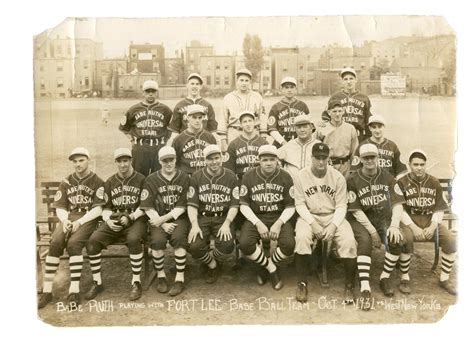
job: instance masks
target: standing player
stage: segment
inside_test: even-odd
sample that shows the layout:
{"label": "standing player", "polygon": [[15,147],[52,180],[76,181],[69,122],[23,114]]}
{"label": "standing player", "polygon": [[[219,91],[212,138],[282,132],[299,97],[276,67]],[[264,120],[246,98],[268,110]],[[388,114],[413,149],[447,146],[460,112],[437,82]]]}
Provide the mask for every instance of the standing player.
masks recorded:
{"label": "standing player", "polygon": [[277,103],[273,105],[269,113],[268,122],[268,129],[269,133],[273,138],[277,147],[279,147],[285,144],[291,140],[297,137],[294,121],[295,118],[301,115],[309,115],[309,110],[306,104],[295,97],[297,90],[296,91],[297,84],[296,79],[292,77],[285,77],[281,82],[281,88],[284,95],[284,98]]}
{"label": "standing player", "polygon": [[298,281],[296,300],[302,302],[307,302],[307,276],[310,271],[310,257],[312,253],[313,240],[334,241],[345,268],[345,282],[344,303],[352,303],[354,298],[353,287],[356,269],[356,242],[350,225],[345,219],[347,208],[347,190],[345,178],[336,170],[332,166],[328,166],[329,156],[329,147],[323,143],[313,144],[312,153],[312,165],[301,170],[295,181],[295,205],[299,216],[296,225],[295,263]]}
{"label": "standing player", "polygon": [[101,113],[102,123],[104,126],[108,126],[108,121],[110,117],[110,107],[109,98],[106,98],[102,104]]}
{"label": "standing player", "polygon": [[[186,257],[187,237],[189,229],[189,221],[185,213],[186,207],[186,196],[189,185],[189,176],[184,172],[176,168],[176,152],[172,147],[166,146],[159,150],[159,158],[161,169],[147,177],[142,193],[141,206],[149,218],[149,223],[151,227],[151,245],[154,265],[157,272],[157,290],[161,293],[169,292],[170,297],[178,295],[184,290],[184,274],[186,263]],[[174,283],[170,291],[164,268],[164,253],[168,241],[173,248],[176,268],[176,274]]]}
{"label": "standing player", "polygon": [[[264,284],[268,271],[274,289],[278,290],[282,288],[283,284],[280,278],[276,265],[293,254],[295,244],[294,235],[294,228],[289,222],[295,212],[294,201],[294,189],[292,177],[285,171],[278,167],[277,148],[272,145],[264,145],[259,148],[259,166],[248,171],[243,177],[240,190],[240,210],[247,220],[242,225],[239,241],[241,251],[252,261],[267,271],[259,274]],[[279,242],[271,258],[267,258],[258,244],[260,240],[267,241],[273,240]]]}
{"label": "standing player", "polygon": [[[348,220],[351,225],[357,244],[357,262],[361,296],[363,298],[362,309],[369,310],[370,306],[371,289],[369,281],[371,264],[372,247],[379,248],[387,236],[388,246],[385,257],[389,260],[400,255],[402,250],[402,242],[404,238],[404,229],[400,229],[400,219],[402,215],[404,199],[401,191],[393,176],[388,172],[378,166],[378,148],[374,145],[369,143],[360,146],[360,156],[363,167],[352,174],[347,181],[348,199]],[[385,281],[381,281],[381,286],[385,289]]]}
{"label": "standing player", "polygon": [[400,290],[407,295],[411,292],[410,286],[409,267],[413,250],[413,240],[420,241],[432,241],[438,231],[441,250],[441,273],[439,283],[440,287],[453,295],[457,294],[456,288],[449,280],[450,273],[455,263],[457,246],[454,234],[442,223],[444,212],[448,208],[443,196],[443,191],[438,179],[426,173],[426,165],[427,155],[421,150],[413,150],[409,156],[410,173],[399,179],[398,183],[405,199],[404,208],[405,212],[402,217],[402,223],[408,226],[406,233],[406,251],[402,253],[398,259],[394,257],[385,261],[384,270],[381,276],[381,280],[388,279],[391,272],[399,259],[401,277]]}
{"label": "standing player", "polygon": [[[344,88],[330,97],[329,102],[336,101],[340,103],[344,110],[343,120],[348,123],[352,124],[356,128],[359,142],[360,142],[370,137],[370,131],[368,128],[368,121],[371,115],[370,108],[371,110],[371,103],[369,97],[356,90],[357,76],[356,71],[352,68],[348,67],[343,69],[340,74]],[[329,121],[330,117],[326,111],[322,115],[323,120]]]}
{"label": "standing player", "polygon": [[[227,254],[231,254],[234,248],[233,229],[233,221],[237,214],[239,205],[239,187],[236,175],[231,171],[222,167],[222,155],[218,145],[208,145],[203,152],[206,160],[206,168],[197,171],[192,175],[188,192],[187,212],[191,223],[191,227],[188,237],[189,246],[188,250],[193,257],[208,266],[206,282],[213,283],[217,280],[218,260]],[[208,241],[212,235],[214,237],[215,247],[213,251],[210,250]]]}
{"label": "standing player", "polygon": [[284,165],[284,169],[289,172],[293,179],[298,176],[299,171],[303,168],[311,165],[312,153],[311,155],[313,144],[320,142],[313,134],[313,125],[310,120],[309,115],[299,115],[294,120],[294,125],[296,130],[297,138],[291,140],[280,148],[278,150],[278,156]]}
{"label": "standing player", "polygon": [[89,168],[89,151],[81,146],[71,152],[69,159],[73,164],[75,172],[67,177],[62,181],[54,198],[53,206],[60,223],[53,232],[48,254],[45,261],[45,270],[43,286],[43,290],[38,302],[38,308],[42,308],[52,301],[52,291],[53,281],[59,265],[60,257],[66,248],[69,256],[70,280],[71,278],[67,303],[72,307],[77,307],[80,303],[80,294],[79,286],[83,264],[83,258],[82,251],[88,239],[95,229],[102,210],[101,206],[94,206],[94,201],[103,199],[104,191],[104,182],[93,172]]}
{"label": "standing player", "polygon": [[[361,143],[359,148],[365,144],[373,144],[377,146],[379,152],[378,163],[379,168],[389,171],[393,176],[397,177],[406,172],[407,169],[405,164],[400,161],[400,152],[396,144],[392,141],[384,137],[385,122],[383,117],[379,115],[374,115],[369,118],[368,125],[372,135]],[[358,149],[355,154],[352,165],[356,167],[360,166],[359,149]]]}
{"label": "standing player", "polygon": [[104,289],[101,274],[101,251],[120,238],[125,237],[128,249],[132,271],[131,289],[129,297],[131,301],[139,299],[142,291],[140,275],[144,255],[142,245],[146,239],[147,233],[146,220],[143,211],[139,208],[141,192],[145,177],[132,168],[132,152],[126,148],[120,148],[114,151],[114,158],[118,171],[105,181],[103,199],[99,200],[97,204],[103,207],[102,217],[104,221],[100,226],[91,236],[86,246],[89,257],[93,279],[92,286],[85,296],[89,300],[93,299]]}
{"label": "standing player", "polygon": [[258,151],[261,145],[269,144],[264,138],[260,136],[258,132],[255,128],[255,122],[256,118],[253,112],[249,111],[243,111],[239,117],[240,124],[242,128],[242,132],[240,136],[232,141],[229,145],[227,151],[228,159],[223,165],[231,170],[241,179],[244,174],[258,165]]}
{"label": "standing player", "polygon": [[169,107],[157,100],[158,92],[158,84],[152,80],[146,80],[143,85],[143,90],[144,100],[128,109],[121,121],[119,128],[130,140],[132,144],[133,166],[134,169],[146,176],[159,169],[159,165],[157,155],[160,148],[166,144],[168,137],[168,132],[167,127],[173,114]]}
{"label": "standing player", "polygon": [[189,175],[205,166],[205,158],[203,155],[203,151],[205,147],[212,144],[216,144],[216,139],[211,133],[204,130],[202,121],[204,116],[203,107],[200,105],[191,105],[187,107],[187,116],[188,126],[186,130],[182,132],[179,136],[175,138],[172,145],[176,149],[178,168],[179,168]]}
{"label": "standing player", "polygon": [[203,119],[203,126],[204,130],[213,133],[217,140],[218,137],[217,132],[217,122],[215,118],[215,113],[212,105],[200,96],[200,92],[203,84],[203,78],[197,73],[193,73],[188,76],[186,85],[188,93],[187,97],[177,103],[174,109],[172,117],[168,127],[171,132],[171,135],[166,145],[172,145],[173,140],[182,132],[187,129],[187,108],[191,105],[201,105],[204,114]]}
{"label": "standing player", "polygon": [[252,73],[246,69],[241,69],[236,72],[236,89],[224,97],[224,113],[218,117],[218,132],[221,138],[222,151],[227,152],[228,144],[238,137],[240,132],[241,127],[239,123],[239,119],[240,113],[247,110],[255,113],[257,120],[257,125],[262,136],[266,138],[267,132],[267,119],[263,104],[263,99],[259,93],[252,90]]}

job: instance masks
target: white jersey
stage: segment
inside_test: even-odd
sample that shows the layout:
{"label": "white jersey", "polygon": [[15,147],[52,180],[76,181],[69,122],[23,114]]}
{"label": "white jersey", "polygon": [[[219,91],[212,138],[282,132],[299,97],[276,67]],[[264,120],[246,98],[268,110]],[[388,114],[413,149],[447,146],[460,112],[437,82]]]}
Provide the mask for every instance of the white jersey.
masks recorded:
{"label": "white jersey", "polygon": [[314,144],[320,142],[318,139],[313,136],[305,143],[302,143],[298,138],[290,140],[289,142],[278,149],[278,158],[284,162],[284,169],[289,172],[293,179],[297,177],[300,170],[312,164],[312,148]]}

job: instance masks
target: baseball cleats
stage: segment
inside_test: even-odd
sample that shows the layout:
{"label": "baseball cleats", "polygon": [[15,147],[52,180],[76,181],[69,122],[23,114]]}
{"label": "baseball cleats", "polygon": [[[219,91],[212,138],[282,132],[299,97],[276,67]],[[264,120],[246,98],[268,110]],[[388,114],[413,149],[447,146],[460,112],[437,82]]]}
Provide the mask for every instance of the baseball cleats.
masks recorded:
{"label": "baseball cleats", "polygon": [[169,295],[172,296],[176,296],[180,294],[181,294],[184,289],[184,282],[179,281],[175,281],[169,292]]}
{"label": "baseball cleats", "polygon": [[384,278],[380,280],[379,284],[380,288],[385,296],[390,297],[394,296],[394,292],[391,286],[388,278]]}
{"label": "baseball cleats", "polygon": [[47,305],[52,301],[52,293],[41,293],[41,294],[38,301],[38,309],[42,309],[43,308]]}
{"label": "baseball cleats", "polygon": [[363,290],[365,291],[362,291],[360,296],[361,304],[361,309],[365,311],[367,311],[371,309],[371,301],[372,295],[371,297],[371,292],[367,290]]}
{"label": "baseball cleats", "polygon": [[104,288],[102,284],[100,285],[96,282],[98,281],[93,281],[93,283],[91,287],[87,293],[86,291],[85,297],[87,300],[91,300],[93,299],[100,293],[104,290]]}
{"label": "baseball cleats", "polygon": [[353,304],[355,299],[354,296],[354,285],[351,283],[346,283],[344,292],[344,296],[343,303],[346,304]]}
{"label": "baseball cleats", "polygon": [[270,272],[270,277],[272,284],[272,285],[275,290],[279,290],[283,287],[283,283],[280,277],[279,276],[278,269],[271,273]]}
{"label": "baseball cleats", "polygon": [[140,298],[142,293],[142,287],[140,282],[136,281],[134,282],[133,282],[130,293],[129,298],[130,301],[134,301]]}
{"label": "baseball cleats", "polygon": [[159,277],[157,281],[157,283],[156,288],[159,293],[163,293],[163,294],[168,292],[169,291],[169,287],[168,282],[166,278],[167,277]]}
{"label": "baseball cleats", "polygon": [[308,290],[307,287],[307,283],[301,281],[301,282],[298,283],[297,288],[296,296],[296,300],[301,303],[306,303],[307,301]]}
{"label": "baseball cleats", "polygon": [[71,307],[76,307],[80,305],[81,303],[80,294],[78,293],[69,293],[69,294],[67,297],[66,303]]}
{"label": "baseball cleats", "polygon": [[445,290],[450,294],[453,295],[457,295],[457,290],[455,286],[447,280],[443,281],[440,280],[439,282],[439,286]]}
{"label": "baseball cleats", "polygon": [[258,285],[264,285],[268,280],[269,273],[268,272],[266,269],[260,266],[258,266],[257,271],[257,281]]}
{"label": "baseball cleats", "polygon": [[218,262],[215,268],[208,268],[207,272],[206,283],[212,284],[216,282],[218,278],[219,263],[218,265]]}
{"label": "baseball cleats", "polygon": [[401,293],[406,294],[411,294],[410,281],[408,280],[401,280],[400,282],[399,289]]}

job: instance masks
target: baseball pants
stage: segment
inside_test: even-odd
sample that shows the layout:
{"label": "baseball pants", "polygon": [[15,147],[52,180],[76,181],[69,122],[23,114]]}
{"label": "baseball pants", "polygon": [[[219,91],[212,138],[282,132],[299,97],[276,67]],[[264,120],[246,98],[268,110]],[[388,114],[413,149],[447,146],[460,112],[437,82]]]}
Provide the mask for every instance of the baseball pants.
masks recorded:
{"label": "baseball pants", "polygon": [[[218,232],[225,220],[226,216],[213,217],[209,216],[200,216],[198,219],[198,223],[200,228],[202,232],[203,237],[197,236],[194,242],[190,243],[188,246],[188,250],[194,259],[199,259],[206,255],[210,251],[209,244],[209,240],[212,235],[214,237],[214,241],[215,247],[220,253],[225,254],[231,254],[234,249],[234,236],[230,240],[226,241],[221,240],[217,235]],[[232,223],[231,225],[231,232],[233,236],[234,234],[234,228]]]}
{"label": "baseball pants", "polygon": [[95,219],[80,226],[76,232],[70,234],[69,239],[66,244],[66,235],[63,231],[62,225],[58,224],[52,235],[52,237],[49,249],[49,256],[56,257],[60,257],[66,249],[69,256],[78,256],[82,255],[82,251],[90,237],[96,228],[97,227],[98,219]]}
{"label": "baseball pants", "polygon": [[146,176],[160,169],[160,165],[158,159],[158,153],[163,145],[156,146],[152,146],[142,145],[133,144],[132,149],[132,165],[135,170],[140,173]]}
{"label": "baseball pants", "polygon": [[151,245],[150,247],[154,250],[165,250],[168,240],[173,249],[182,248],[186,249],[188,245],[187,238],[190,228],[190,224],[187,218],[178,218],[180,219],[170,222],[177,224],[177,225],[171,234],[166,233],[162,227],[154,227],[150,225],[151,235]]}

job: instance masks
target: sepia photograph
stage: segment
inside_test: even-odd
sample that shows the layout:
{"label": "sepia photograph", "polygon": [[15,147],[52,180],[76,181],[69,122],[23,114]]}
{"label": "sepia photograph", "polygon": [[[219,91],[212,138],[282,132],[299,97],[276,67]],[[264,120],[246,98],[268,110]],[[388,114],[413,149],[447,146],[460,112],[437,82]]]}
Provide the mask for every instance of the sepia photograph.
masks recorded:
{"label": "sepia photograph", "polygon": [[32,37],[34,102],[37,301],[34,305],[42,322],[59,327],[123,326],[386,324],[438,323],[457,302],[458,281],[457,254],[458,217],[452,208],[455,152],[457,147],[456,78],[457,34],[443,16],[375,16],[325,16],[195,17],[143,18],[68,17]]}

